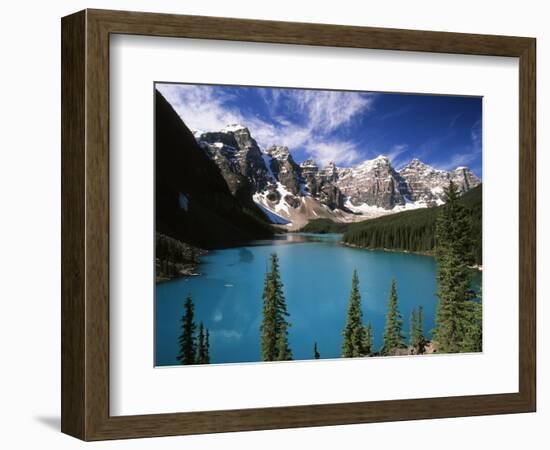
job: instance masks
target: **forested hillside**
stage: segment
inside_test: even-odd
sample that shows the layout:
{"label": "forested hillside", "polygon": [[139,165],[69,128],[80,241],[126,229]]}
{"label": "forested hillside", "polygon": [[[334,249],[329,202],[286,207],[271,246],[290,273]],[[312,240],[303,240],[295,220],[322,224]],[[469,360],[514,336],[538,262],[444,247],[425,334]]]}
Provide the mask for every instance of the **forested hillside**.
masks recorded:
{"label": "forested hillside", "polygon": [[218,167],[197,144],[193,135],[163,96],[157,90],[156,95],[155,123],[156,127],[155,151],[156,175],[156,231],[196,247],[208,249],[233,246],[252,240],[272,237],[273,232],[269,224],[261,218],[266,218],[251,200],[247,203],[233,196]]}
{"label": "forested hillside", "polygon": [[[404,251],[423,252],[432,252],[435,245],[435,228],[436,218],[442,206],[408,211],[348,225],[343,236],[343,242],[350,245],[367,248],[380,248]],[[463,195],[459,201],[468,209],[471,218],[473,246],[471,250],[477,264],[482,264],[482,186],[479,185]]]}
{"label": "forested hillside", "polygon": [[348,228],[350,224],[346,223],[342,223],[336,222],[330,219],[323,218],[309,221],[306,225],[299,230],[299,232],[308,233],[326,234],[327,233],[342,233]]}

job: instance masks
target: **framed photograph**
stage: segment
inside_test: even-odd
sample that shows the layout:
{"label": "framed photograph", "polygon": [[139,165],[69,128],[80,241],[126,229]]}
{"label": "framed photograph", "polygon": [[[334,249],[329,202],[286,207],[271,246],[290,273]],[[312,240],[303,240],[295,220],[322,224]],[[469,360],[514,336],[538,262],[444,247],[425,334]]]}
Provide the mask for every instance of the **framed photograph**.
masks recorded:
{"label": "framed photograph", "polygon": [[62,18],[62,432],[87,440],[129,438],[526,412],[536,410],[536,228],[535,38],[527,38],[97,10],[87,10]]}

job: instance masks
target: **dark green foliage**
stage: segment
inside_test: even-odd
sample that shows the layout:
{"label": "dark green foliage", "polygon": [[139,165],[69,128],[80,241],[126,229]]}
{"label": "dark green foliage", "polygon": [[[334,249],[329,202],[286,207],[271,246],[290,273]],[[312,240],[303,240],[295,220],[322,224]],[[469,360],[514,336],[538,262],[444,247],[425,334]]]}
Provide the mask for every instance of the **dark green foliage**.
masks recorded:
{"label": "dark green foliage", "polygon": [[198,338],[197,349],[197,364],[206,364],[207,354],[204,330],[203,323],[202,320],[199,324]]}
{"label": "dark green foliage", "polygon": [[481,294],[478,294],[479,300],[470,302],[469,321],[465,333],[462,351],[465,352],[482,352],[482,311]]}
{"label": "dark green foliage", "polygon": [[206,329],[205,342],[205,354],[204,363],[206,364],[210,364],[210,342],[209,331],[210,330]]}
{"label": "dark green foliage", "polygon": [[423,354],[425,350],[426,340],[424,336],[423,327],[423,310],[421,305],[419,305],[418,310],[414,309],[412,310],[410,320],[410,324],[409,343],[411,347],[414,354]]}
{"label": "dark green foliage", "polygon": [[397,349],[404,348],[404,339],[402,331],[403,320],[398,308],[398,299],[395,279],[393,279],[391,283],[390,292],[388,299],[388,308],[384,333],[384,341],[383,346],[380,352],[383,355],[390,355]]}
{"label": "dark green foliage", "polygon": [[278,333],[277,341],[276,346],[277,344],[276,353],[278,361],[285,361],[292,360],[292,354],[288,342],[288,330],[287,332],[288,325],[285,319],[280,325]]}
{"label": "dark green foliage", "polygon": [[374,351],[373,347],[374,343],[374,339],[372,325],[370,320],[365,328],[364,334],[364,338],[363,351],[365,355],[370,355],[375,352]]}
{"label": "dark green foliage", "polygon": [[[376,249],[389,249],[393,250],[432,253],[435,248],[436,217],[444,207],[443,206],[407,211],[347,225],[343,238],[344,243],[360,247]],[[482,229],[482,186],[480,185],[463,194],[458,201],[463,207],[470,221],[470,239],[468,251],[473,257],[471,263],[482,264],[482,247],[481,243]]]}
{"label": "dark green foliage", "polygon": [[313,355],[314,359],[320,359],[320,354],[318,350],[317,343],[318,342],[315,342],[313,348]]}
{"label": "dark green foliage", "polygon": [[156,231],[155,236],[156,282],[173,279],[177,277],[194,274],[200,261],[200,256],[206,254],[206,251],[160,233]]}
{"label": "dark green foliage", "polygon": [[446,203],[440,211],[436,225],[436,255],[438,266],[437,278],[438,286],[438,303],[436,317],[436,328],[434,332],[434,339],[437,343],[437,351],[447,353],[470,351],[465,348],[472,348],[472,323],[476,321],[477,309],[475,300],[475,294],[471,289],[471,270],[467,267],[472,264],[475,256],[472,252],[472,225],[471,218],[466,208],[459,200],[456,186],[451,182],[446,191]]}
{"label": "dark green foliage", "polygon": [[409,336],[409,344],[414,347],[414,344],[416,340],[416,331],[418,327],[418,323],[417,318],[416,309],[412,309],[409,322],[410,329]]}
{"label": "dark green foliage", "polygon": [[184,304],[184,313],[182,317],[182,332],[179,338],[180,352],[177,358],[180,363],[185,365],[200,364],[209,364],[210,360],[209,351],[210,347],[209,338],[209,330],[205,329],[202,320],[199,324],[197,336],[196,333],[197,328],[194,319],[194,306],[191,295],[188,296]]}
{"label": "dark green foliage", "polygon": [[182,333],[179,338],[180,352],[177,359],[182,364],[188,365],[195,364],[196,360],[196,340],[195,336],[196,326],[194,320],[194,305],[190,294],[186,300],[184,306],[184,313],[182,317]]}
{"label": "dark green foliage", "polygon": [[261,334],[261,348],[262,358],[264,361],[287,360],[292,359],[292,353],[289,347],[288,340],[288,328],[290,324],[287,319],[289,315],[283,291],[283,285],[280,278],[278,258],[276,253],[271,254],[271,269],[265,276],[263,296],[263,306],[262,323],[260,328]]}
{"label": "dark green foliage", "polygon": [[343,331],[342,357],[359,357],[365,355],[364,343],[365,339],[365,331],[363,323],[361,304],[361,297],[359,291],[359,281],[357,271],[354,269],[352,277],[352,286],[349,299],[346,325]]}
{"label": "dark green foliage", "polygon": [[277,336],[276,331],[276,304],[274,298],[273,284],[271,281],[271,273],[269,272],[265,275],[263,295],[263,302],[262,323],[260,328],[261,334],[261,347],[262,359],[265,361],[274,361],[276,358]]}
{"label": "dark green foliage", "polygon": [[243,196],[235,197],[231,192],[219,168],[198,145],[193,135],[170,105],[157,90],[155,96],[155,160],[156,172],[155,183],[156,230],[162,233],[201,248],[211,249],[238,245],[251,240],[271,237],[274,231],[272,227],[261,219],[264,215],[253,202],[251,196]]}
{"label": "dark green foliage", "polygon": [[337,223],[330,219],[317,219],[309,221],[306,225],[299,230],[299,232],[312,233],[320,234],[333,233],[342,233],[348,228],[349,224],[345,223]]}

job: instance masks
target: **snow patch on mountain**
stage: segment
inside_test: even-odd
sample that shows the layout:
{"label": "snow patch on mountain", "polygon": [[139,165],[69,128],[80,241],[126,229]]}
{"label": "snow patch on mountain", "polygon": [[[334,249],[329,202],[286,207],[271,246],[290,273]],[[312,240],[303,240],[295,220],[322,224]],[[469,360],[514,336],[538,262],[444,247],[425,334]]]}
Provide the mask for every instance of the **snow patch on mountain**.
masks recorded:
{"label": "snow patch on mountain", "polygon": [[236,132],[247,128],[242,125],[238,124],[232,124],[228,125],[221,130],[219,131],[224,132]]}
{"label": "snow patch on mountain", "polygon": [[272,182],[276,183],[277,181],[275,176],[271,168],[271,163],[273,158],[269,155],[263,153],[262,156],[268,175],[272,181]]}
{"label": "snow patch on mountain", "polygon": [[256,205],[257,205],[268,218],[272,224],[282,225],[286,225],[291,223],[290,221],[282,217],[276,213],[260,202],[255,200]]}
{"label": "snow patch on mountain", "polygon": [[277,225],[284,225],[296,228],[315,218],[328,218],[342,222],[357,221],[403,211],[444,204],[444,189],[452,181],[457,185],[460,192],[465,192],[482,182],[469,168],[462,166],[450,171],[437,169],[415,158],[399,170],[395,169],[387,156],[381,155],[352,167],[340,168],[333,163],[328,163],[321,169],[313,159],[308,159],[299,164],[295,162],[289,148],[283,145],[273,145],[263,151],[251,135],[248,128],[240,124],[231,124],[218,131],[205,132],[199,129],[193,132],[198,143],[216,164],[234,195],[249,195],[248,199],[259,207],[269,221]]}
{"label": "snow patch on mountain", "polygon": [[414,202],[407,200],[404,205],[398,205],[390,210],[380,207],[373,205],[368,205],[367,203],[363,203],[358,205],[354,205],[348,198],[345,203],[345,207],[357,214],[361,214],[363,217],[363,219],[372,218],[393,214],[399,212],[425,208],[430,206],[423,202]]}

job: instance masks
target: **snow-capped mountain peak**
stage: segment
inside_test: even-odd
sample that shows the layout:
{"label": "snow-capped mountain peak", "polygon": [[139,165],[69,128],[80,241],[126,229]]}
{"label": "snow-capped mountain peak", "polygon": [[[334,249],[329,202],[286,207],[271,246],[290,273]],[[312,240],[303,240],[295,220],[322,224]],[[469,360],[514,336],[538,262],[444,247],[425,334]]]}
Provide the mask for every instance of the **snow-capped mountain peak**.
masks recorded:
{"label": "snow-capped mountain peak", "polygon": [[236,195],[250,195],[271,222],[282,224],[287,221],[294,227],[302,226],[310,219],[325,217],[340,221],[362,220],[403,210],[438,205],[444,202],[444,189],[452,179],[463,193],[481,182],[470,169],[462,166],[450,171],[437,169],[415,158],[400,170],[396,170],[387,155],[378,155],[375,159],[366,160],[352,167],[340,168],[331,162],[320,168],[316,161],[308,159],[299,164],[295,162],[291,149],[283,145],[274,145],[262,151],[246,127],[233,123],[216,132],[195,131],[194,136],[212,160],[216,162],[230,189]]}
{"label": "snow-capped mountain peak", "polygon": [[224,133],[235,132],[247,129],[245,126],[238,124],[230,124],[219,130]]}

